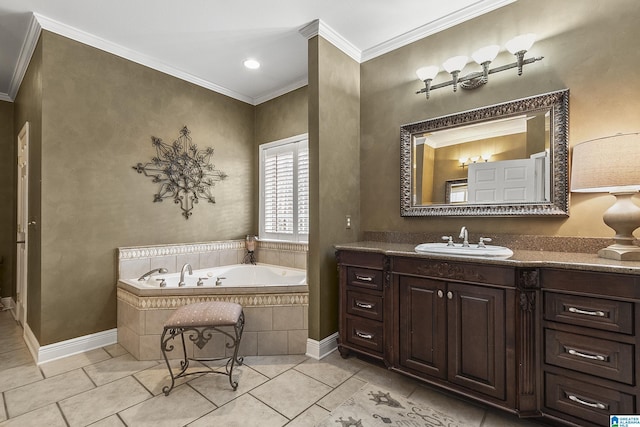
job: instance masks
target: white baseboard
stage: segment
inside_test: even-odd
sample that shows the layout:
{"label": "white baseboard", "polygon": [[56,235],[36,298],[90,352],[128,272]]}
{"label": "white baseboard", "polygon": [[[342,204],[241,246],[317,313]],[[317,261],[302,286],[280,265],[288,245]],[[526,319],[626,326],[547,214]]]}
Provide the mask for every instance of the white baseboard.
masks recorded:
{"label": "white baseboard", "polygon": [[28,349],[32,356],[35,362],[38,363],[38,350],[40,347],[39,343],[27,323],[23,324],[23,337]]}
{"label": "white baseboard", "polygon": [[29,325],[25,325],[24,330],[24,336],[28,347],[37,364],[47,362],[113,344],[117,343],[117,328],[64,341],[43,346],[40,346],[37,340],[28,326]]}
{"label": "white baseboard", "polygon": [[307,341],[307,346],[306,355],[314,359],[319,360],[327,356],[331,353],[337,349],[337,345],[338,331],[320,341],[318,341],[308,338]]}

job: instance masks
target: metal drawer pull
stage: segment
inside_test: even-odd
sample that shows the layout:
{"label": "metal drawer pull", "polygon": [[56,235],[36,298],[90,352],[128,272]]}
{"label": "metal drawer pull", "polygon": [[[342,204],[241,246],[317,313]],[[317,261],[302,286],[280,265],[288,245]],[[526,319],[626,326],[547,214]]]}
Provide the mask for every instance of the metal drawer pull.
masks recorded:
{"label": "metal drawer pull", "polygon": [[574,395],[569,394],[568,397],[571,400],[582,405],[592,408],[601,409],[606,409],[606,405],[603,404],[598,402],[599,403],[594,403],[585,401],[581,399]]}
{"label": "metal drawer pull", "polygon": [[356,301],[355,304],[357,307],[365,309],[371,309],[373,308],[373,304],[369,303],[359,302],[361,301]]}
{"label": "metal drawer pull", "polygon": [[373,278],[369,276],[363,276],[356,274],[355,276],[357,280],[368,282],[372,282],[373,280]]}
{"label": "metal drawer pull", "polygon": [[581,352],[577,351],[573,349],[569,349],[568,352],[571,356],[572,355],[592,360],[605,361],[606,359],[604,356],[600,355],[594,355]]}
{"label": "metal drawer pull", "polygon": [[601,311],[589,311],[583,310],[573,307],[569,307],[568,311],[573,313],[600,317],[605,317],[605,312]]}
{"label": "metal drawer pull", "polygon": [[368,340],[372,340],[374,336],[371,334],[364,333],[359,331],[357,331],[355,332],[357,337]]}

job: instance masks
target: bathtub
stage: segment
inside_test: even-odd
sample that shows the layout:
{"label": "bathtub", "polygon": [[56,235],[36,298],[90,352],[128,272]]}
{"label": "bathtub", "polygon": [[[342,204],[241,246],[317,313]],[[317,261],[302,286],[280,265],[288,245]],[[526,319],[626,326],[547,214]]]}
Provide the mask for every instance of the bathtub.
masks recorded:
{"label": "bathtub", "polygon": [[248,264],[233,265],[194,270],[192,276],[186,271],[184,275],[185,286],[179,287],[180,273],[162,274],[155,274],[143,281],[136,279],[124,279],[124,282],[136,287],[143,289],[202,288],[221,287],[225,288],[234,287],[260,287],[283,286],[306,286],[306,270],[263,264],[254,265]]}
{"label": "bathtub", "polygon": [[[240,349],[243,356],[273,354],[304,354],[306,350],[309,290],[306,281],[306,270],[264,264],[252,265],[238,264],[194,270],[192,275],[184,274],[185,286],[178,287],[181,273],[155,274],[145,281],[140,281],[136,278],[120,278],[117,283],[118,321],[118,342],[138,360],[158,360],[162,358],[158,345],[164,322],[177,307],[198,302],[217,301],[234,302],[242,305],[247,319]],[[204,357],[215,357],[225,354],[225,347],[206,346],[205,350],[215,352]],[[188,353],[200,351],[189,344]],[[156,279],[164,279],[166,286],[160,287],[161,281]],[[202,278],[202,285],[198,286],[197,281]],[[215,285],[219,278],[220,285]]]}

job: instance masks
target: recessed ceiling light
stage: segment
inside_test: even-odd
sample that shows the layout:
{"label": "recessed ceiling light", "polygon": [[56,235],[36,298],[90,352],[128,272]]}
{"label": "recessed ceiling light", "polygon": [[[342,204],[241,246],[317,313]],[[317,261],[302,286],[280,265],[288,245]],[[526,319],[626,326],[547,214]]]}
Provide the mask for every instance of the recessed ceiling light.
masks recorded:
{"label": "recessed ceiling light", "polygon": [[244,66],[249,69],[257,69],[260,67],[260,63],[256,60],[252,59],[248,59],[244,61]]}

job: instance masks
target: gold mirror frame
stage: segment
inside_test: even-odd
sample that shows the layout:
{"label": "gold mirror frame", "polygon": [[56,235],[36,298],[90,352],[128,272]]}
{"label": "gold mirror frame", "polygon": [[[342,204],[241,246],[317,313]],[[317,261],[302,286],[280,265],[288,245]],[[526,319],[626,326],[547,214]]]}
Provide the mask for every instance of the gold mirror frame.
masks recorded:
{"label": "gold mirror frame", "polygon": [[[400,133],[401,155],[401,217],[425,216],[496,216],[500,217],[523,216],[569,216],[568,169],[568,135],[569,89],[564,90],[548,93],[436,118],[401,126]],[[540,111],[550,111],[551,180],[551,200],[547,202],[540,202],[448,205],[448,204],[412,205],[412,141],[414,135],[497,119]]]}

